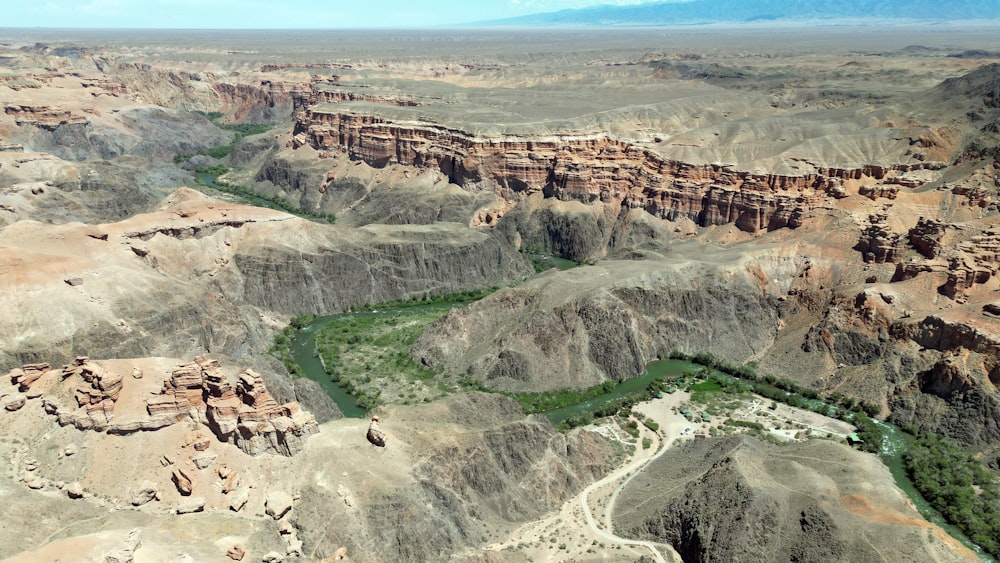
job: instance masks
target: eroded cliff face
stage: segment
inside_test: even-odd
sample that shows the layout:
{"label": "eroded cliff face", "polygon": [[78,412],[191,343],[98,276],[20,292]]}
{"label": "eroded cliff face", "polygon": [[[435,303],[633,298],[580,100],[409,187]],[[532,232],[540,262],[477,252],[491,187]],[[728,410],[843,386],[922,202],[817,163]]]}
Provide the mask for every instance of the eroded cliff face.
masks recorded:
{"label": "eroded cliff face", "polygon": [[[863,180],[872,184],[906,183],[904,176],[912,171],[942,168],[944,164],[913,159],[893,165],[834,168],[803,163],[804,174],[796,175],[754,172],[723,165],[694,165],[671,159],[636,143],[604,135],[567,134],[538,137],[509,135],[489,138],[439,124],[397,121],[376,115],[338,109],[338,102],[355,100],[353,92],[318,90],[299,106],[292,147],[307,145],[322,151],[344,150],[352,157],[380,167],[397,163],[441,170],[460,186],[488,179],[504,199],[514,202],[539,191],[547,197],[591,203],[600,202],[640,210],[671,221],[686,217],[704,226],[732,223],[748,233],[800,225],[811,210],[823,204],[827,198],[846,195],[845,182]],[[390,99],[380,103],[415,103],[408,100]]]}
{"label": "eroded cliff face", "polygon": [[[331,555],[337,541],[345,541],[352,558],[364,561],[432,561],[485,542],[496,530],[508,531],[559,506],[594,479],[603,474],[614,452],[607,441],[597,433],[576,431],[561,435],[543,418],[524,419],[517,404],[504,396],[470,393],[425,406],[380,408],[380,416],[390,440],[384,450],[368,446],[377,462],[369,467],[371,486],[337,490],[317,483],[305,488],[292,520],[302,531],[302,538],[318,557]],[[388,481],[396,467],[399,447],[413,456],[404,480]]]}
{"label": "eroded cliff face", "polygon": [[67,362],[96,348],[110,356],[128,356],[213,353],[240,355],[267,348],[274,330],[280,327],[282,315],[345,311],[352,306],[404,298],[429,291],[446,293],[507,284],[526,276],[531,266],[508,245],[486,233],[476,233],[461,225],[374,227],[355,231],[306,221],[276,212],[214,201],[189,190],[180,190],[164,203],[160,211],[97,227],[79,225],[50,226],[23,222],[3,229],[9,242],[0,259],[12,272],[5,289],[13,296],[34,292],[38,299],[11,299],[20,320],[5,325],[2,364],[6,367],[37,361]]}
{"label": "eroded cliff face", "polygon": [[[454,310],[430,327],[414,346],[414,355],[421,361],[449,372],[471,374],[493,388],[515,391],[534,391],[594,385],[607,379],[620,380],[640,375],[648,362],[676,350],[691,353],[707,350],[732,361],[753,356],[767,348],[779,328],[782,307],[777,295],[756,275],[761,266],[734,255],[725,267],[692,259],[651,262],[604,262],[538,278],[514,288],[503,290],[466,308]],[[794,258],[780,268],[796,269]]]}

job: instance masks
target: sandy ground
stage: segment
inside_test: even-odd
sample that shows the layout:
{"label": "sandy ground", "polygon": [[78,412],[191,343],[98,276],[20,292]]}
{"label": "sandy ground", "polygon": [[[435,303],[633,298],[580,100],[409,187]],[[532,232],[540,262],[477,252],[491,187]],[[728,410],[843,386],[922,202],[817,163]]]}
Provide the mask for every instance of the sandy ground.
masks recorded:
{"label": "sandy ground", "polygon": [[[521,525],[506,540],[489,545],[486,549],[496,551],[511,549],[520,551],[535,561],[567,562],[572,561],[634,561],[642,556],[650,557],[659,562],[682,561],[669,545],[633,540],[616,536],[611,525],[611,517],[618,494],[635,474],[666,451],[684,432],[691,424],[682,416],[672,411],[690,398],[688,393],[679,392],[640,404],[634,409],[660,425],[659,432],[654,432],[640,423],[640,437],[635,441],[614,424],[606,423],[585,429],[635,447],[634,451],[626,460],[623,466],[602,479],[592,484],[575,497],[566,502],[560,510],[541,519]],[[644,438],[651,440],[651,447],[647,449],[640,447]],[[640,422],[634,415],[631,419]]]}
{"label": "sandy ground", "polygon": [[[679,440],[692,440],[696,434],[707,434],[712,427],[720,426],[725,417],[717,417],[710,423],[689,421],[676,411],[691,399],[689,393],[678,392],[635,405],[631,419],[640,422],[640,436],[635,441],[616,424],[607,422],[584,429],[635,447],[622,466],[604,478],[592,484],[558,510],[541,519],[523,524],[506,539],[485,547],[491,551],[518,550],[533,561],[563,562],[578,561],[634,561],[643,555],[662,563],[682,560],[670,545],[618,537],[614,532],[612,518],[619,494],[644,467],[662,455]],[[773,430],[772,434],[791,440],[802,430],[832,437],[843,437],[854,430],[849,424],[805,410],[782,405],[773,410],[768,409],[769,401],[756,396],[733,412],[731,418],[761,422],[769,427],[777,424],[795,427],[789,429]],[[648,417],[661,427],[656,433],[641,424]],[[644,437],[652,442],[648,450],[640,447]]]}

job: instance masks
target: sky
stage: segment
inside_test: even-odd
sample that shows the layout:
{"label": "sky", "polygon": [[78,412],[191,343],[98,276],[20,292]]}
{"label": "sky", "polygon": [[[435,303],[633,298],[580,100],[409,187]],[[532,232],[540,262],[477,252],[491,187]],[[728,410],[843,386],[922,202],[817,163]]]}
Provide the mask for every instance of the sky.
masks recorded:
{"label": "sky", "polygon": [[383,28],[444,26],[604,4],[639,4],[650,0],[4,0],[0,12],[0,27],[111,28],[293,29]]}

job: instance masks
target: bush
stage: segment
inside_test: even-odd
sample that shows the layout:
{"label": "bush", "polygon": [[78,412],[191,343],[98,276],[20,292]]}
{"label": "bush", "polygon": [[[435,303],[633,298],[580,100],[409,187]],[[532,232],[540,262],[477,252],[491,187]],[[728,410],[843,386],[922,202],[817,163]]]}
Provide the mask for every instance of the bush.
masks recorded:
{"label": "bush", "polygon": [[916,487],[930,504],[950,522],[960,529],[974,542],[995,556],[1000,556],[1000,486],[995,475],[983,466],[981,461],[955,444],[935,435],[921,434],[904,458],[905,465]]}

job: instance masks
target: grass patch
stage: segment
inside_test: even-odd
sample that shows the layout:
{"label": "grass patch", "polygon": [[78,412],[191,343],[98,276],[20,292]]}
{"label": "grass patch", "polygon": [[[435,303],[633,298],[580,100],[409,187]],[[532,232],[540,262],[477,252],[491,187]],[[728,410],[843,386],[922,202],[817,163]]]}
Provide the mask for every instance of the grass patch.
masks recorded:
{"label": "grass patch", "polygon": [[365,304],[358,309],[368,311],[372,311],[392,309],[400,309],[445,303],[462,304],[473,302],[483,298],[499,289],[498,287],[492,287],[490,288],[437,295],[430,295],[427,291],[420,297],[414,296],[406,300],[400,300],[380,303],[378,304]]}
{"label": "grass patch", "polygon": [[735,427],[747,428],[759,432],[763,432],[767,429],[762,424],[755,422],[750,421],[736,420],[730,418],[725,420],[723,424],[728,426]]}

